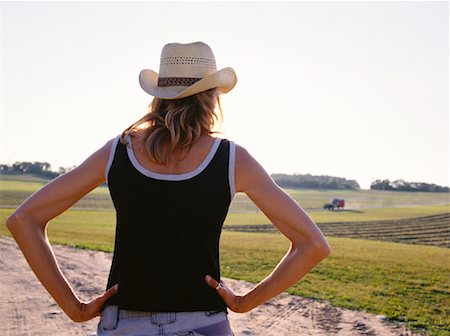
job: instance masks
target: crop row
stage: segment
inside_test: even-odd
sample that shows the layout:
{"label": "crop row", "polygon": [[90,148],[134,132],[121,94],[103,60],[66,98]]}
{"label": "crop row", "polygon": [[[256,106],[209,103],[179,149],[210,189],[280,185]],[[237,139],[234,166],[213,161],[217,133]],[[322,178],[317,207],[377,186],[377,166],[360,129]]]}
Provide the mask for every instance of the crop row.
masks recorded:
{"label": "crop row", "polygon": [[[328,236],[389,241],[415,244],[432,245],[450,248],[450,213],[434,215],[402,220],[395,220],[351,222],[317,223],[323,233]],[[272,224],[262,224],[260,225],[227,225],[223,228],[227,230],[249,232],[276,232],[277,230]]]}

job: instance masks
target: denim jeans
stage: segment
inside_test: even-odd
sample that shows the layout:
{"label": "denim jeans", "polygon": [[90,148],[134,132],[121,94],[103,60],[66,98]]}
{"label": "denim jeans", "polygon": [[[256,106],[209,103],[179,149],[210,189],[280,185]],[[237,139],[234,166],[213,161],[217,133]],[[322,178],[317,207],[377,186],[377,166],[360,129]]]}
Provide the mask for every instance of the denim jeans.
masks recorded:
{"label": "denim jeans", "polygon": [[174,312],[155,313],[125,310],[120,309],[116,306],[107,306],[103,311],[98,325],[97,336],[117,336],[121,335],[146,336],[228,336],[233,336],[233,335],[226,312],[220,311]]}

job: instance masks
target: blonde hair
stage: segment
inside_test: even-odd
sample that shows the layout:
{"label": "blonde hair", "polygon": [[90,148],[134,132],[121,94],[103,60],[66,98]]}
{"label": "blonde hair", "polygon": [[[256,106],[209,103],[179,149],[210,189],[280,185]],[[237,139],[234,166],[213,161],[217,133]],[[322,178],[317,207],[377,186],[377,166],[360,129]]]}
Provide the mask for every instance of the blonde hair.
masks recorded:
{"label": "blonde hair", "polygon": [[[188,149],[203,135],[217,133],[213,129],[218,123],[219,125],[223,118],[218,89],[211,89],[188,97],[175,100],[160,99],[155,97],[149,106],[149,112],[140,119],[124,130],[121,136],[121,142],[126,144],[125,137],[143,129],[146,132],[144,137],[145,141],[145,150],[151,160],[162,165],[166,165],[169,161],[169,157],[174,151]],[[219,112],[215,111],[218,106]]]}

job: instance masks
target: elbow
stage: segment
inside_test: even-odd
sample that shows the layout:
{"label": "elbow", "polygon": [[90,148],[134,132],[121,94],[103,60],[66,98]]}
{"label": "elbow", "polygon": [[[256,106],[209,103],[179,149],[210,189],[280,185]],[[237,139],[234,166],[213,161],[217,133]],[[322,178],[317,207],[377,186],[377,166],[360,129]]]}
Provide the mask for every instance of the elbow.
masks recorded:
{"label": "elbow", "polygon": [[322,260],[328,257],[331,253],[331,248],[327,241],[323,237],[321,240],[315,241],[311,243],[311,250],[315,257],[319,259],[320,260]]}
{"label": "elbow", "polygon": [[313,258],[317,260],[317,262],[320,262],[328,257],[331,253],[331,249],[329,245],[327,244],[319,244],[321,245],[316,245],[312,246],[310,251],[314,256]]}
{"label": "elbow", "polygon": [[29,222],[24,214],[23,215],[20,211],[16,211],[10,215],[7,219],[5,224],[10,233],[14,236],[23,227]]}
{"label": "elbow", "polygon": [[331,248],[328,242],[322,232],[311,239],[311,244],[315,254],[316,254],[318,258],[323,259],[327,258],[331,253]]}
{"label": "elbow", "polygon": [[312,258],[318,262],[328,257],[331,253],[331,248],[330,246],[324,237],[320,239],[314,240],[310,240],[306,242],[302,242],[292,243],[291,248],[299,252],[302,251],[301,254],[306,253]]}
{"label": "elbow", "polygon": [[331,247],[330,245],[324,236],[322,235],[321,239],[318,239],[314,244],[318,255],[322,257],[323,260],[331,254]]}
{"label": "elbow", "polygon": [[19,218],[20,216],[15,212],[9,216],[6,220],[5,224],[10,233],[13,234],[14,229],[17,227],[19,220],[20,222]]}
{"label": "elbow", "polygon": [[319,244],[316,246],[317,254],[322,258],[320,259],[324,259],[327,257],[331,254],[331,248],[327,241],[322,242],[324,243]]}

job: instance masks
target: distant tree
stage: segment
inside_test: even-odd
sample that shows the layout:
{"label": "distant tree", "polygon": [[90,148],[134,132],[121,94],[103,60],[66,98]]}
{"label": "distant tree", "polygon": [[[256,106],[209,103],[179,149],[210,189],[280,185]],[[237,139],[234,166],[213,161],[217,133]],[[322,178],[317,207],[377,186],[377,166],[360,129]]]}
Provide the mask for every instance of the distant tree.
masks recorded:
{"label": "distant tree", "polygon": [[49,171],[51,171],[51,166],[49,163],[45,162],[34,162],[32,166],[33,172],[38,173]]}
{"label": "distant tree", "polygon": [[378,180],[380,179],[373,181],[370,188],[372,189],[379,190],[392,190],[392,188],[390,184],[390,181],[386,179],[384,180]]}

